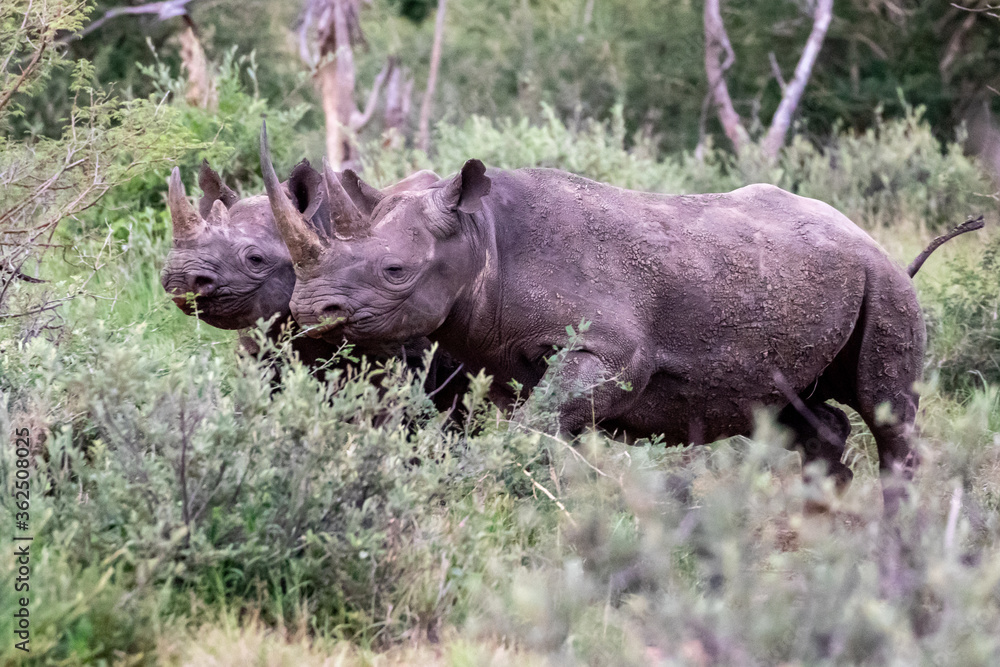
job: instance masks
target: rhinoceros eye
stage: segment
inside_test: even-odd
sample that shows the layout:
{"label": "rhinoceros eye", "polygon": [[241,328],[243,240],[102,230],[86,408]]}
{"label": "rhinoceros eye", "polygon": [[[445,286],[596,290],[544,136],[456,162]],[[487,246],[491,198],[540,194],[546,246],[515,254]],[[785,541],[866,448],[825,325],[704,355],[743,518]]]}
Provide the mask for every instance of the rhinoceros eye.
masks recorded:
{"label": "rhinoceros eye", "polygon": [[263,264],[264,260],[262,256],[255,254],[248,256],[248,261],[255,265]]}
{"label": "rhinoceros eye", "polygon": [[404,266],[396,262],[389,262],[383,266],[382,271],[387,281],[394,284],[400,284],[406,282],[408,274]]}

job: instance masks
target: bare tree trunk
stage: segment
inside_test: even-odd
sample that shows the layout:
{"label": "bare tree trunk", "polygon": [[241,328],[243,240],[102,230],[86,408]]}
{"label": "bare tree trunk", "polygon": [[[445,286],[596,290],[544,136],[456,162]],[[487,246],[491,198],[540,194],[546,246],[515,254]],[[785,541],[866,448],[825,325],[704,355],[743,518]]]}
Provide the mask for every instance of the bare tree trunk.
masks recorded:
{"label": "bare tree trunk", "polygon": [[359,17],[361,0],[306,0],[304,14],[299,32],[299,46],[302,59],[311,67],[315,67],[314,80],[322,101],[326,128],[326,153],[333,169],[356,168],[358,159],[357,132],[364,127],[373,115],[382,86],[395,67],[392,58],[376,78],[364,109],[359,111],[355,102],[356,75],[352,46],[365,43]]}
{"label": "bare tree trunk", "polygon": [[[706,0],[704,14],[705,40],[705,64],[710,94],[705,101],[713,100],[721,123],[737,154],[749,140],[749,135],[733,105],[725,81],[725,73],[735,61],[735,56],[721,17],[720,0]],[[832,18],[833,0],[816,0],[813,27],[796,68],[793,78],[785,85],[781,78],[780,69],[772,55],[771,65],[782,89],[782,98],[762,144],[763,153],[772,160],[776,158],[784,144],[787,133],[823,43]]]}
{"label": "bare tree trunk", "polygon": [[725,132],[737,154],[750,139],[739,115],[734,108],[724,77],[726,72],[735,61],[735,56],[721,17],[720,0],[705,0],[704,17],[705,43],[705,64],[709,90],[709,94],[714,102],[718,116]]}
{"label": "bare tree trunk", "polygon": [[187,73],[188,83],[185,99],[190,105],[213,110],[217,105],[217,97],[214,82],[209,71],[208,62],[203,48],[190,21],[180,33],[179,38],[181,45],[180,53],[183,66]]}
{"label": "bare tree trunk", "polygon": [[[354,101],[355,73],[350,30],[342,2],[334,0],[329,5],[330,20],[326,27],[327,37],[324,44],[327,62],[323,63],[317,73],[322,96],[326,125],[326,138],[327,156],[333,168],[338,171],[345,162],[352,162],[357,156],[354,144],[349,135],[352,114],[356,109]],[[327,32],[331,27],[332,33]]]}
{"label": "bare tree trunk", "polygon": [[776,158],[784,144],[786,135],[816,60],[820,51],[832,18],[833,0],[817,0],[815,10],[813,27],[795,70],[794,76],[784,89],[782,98],[763,143],[764,154],[772,159]]}
{"label": "bare tree trunk", "polygon": [[429,149],[430,139],[429,129],[430,117],[432,112],[433,100],[440,61],[443,37],[446,6],[446,0],[438,0],[438,4],[428,80],[421,107],[418,129],[417,146],[426,153]]}
{"label": "bare tree trunk", "polygon": [[326,155],[333,169],[340,170],[340,166],[348,156],[349,148],[345,146],[343,130],[345,126],[341,121],[340,113],[341,87],[337,74],[337,62],[329,61],[320,66],[316,73],[316,84],[320,95],[325,121],[325,135]]}

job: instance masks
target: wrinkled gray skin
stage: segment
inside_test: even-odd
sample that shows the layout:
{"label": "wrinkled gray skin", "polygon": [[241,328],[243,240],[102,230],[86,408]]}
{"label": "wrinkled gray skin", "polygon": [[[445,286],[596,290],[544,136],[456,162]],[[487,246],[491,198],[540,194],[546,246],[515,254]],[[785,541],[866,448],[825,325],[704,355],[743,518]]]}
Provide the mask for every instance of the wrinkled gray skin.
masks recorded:
{"label": "wrinkled gray skin", "polygon": [[[569,352],[566,373],[575,386],[595,389],[560,406],[561,429],[573,433],[593,423],[635,437],[662,433],[670,443],[702,443],[751,431],[755,407],[771,406],[782,411],[807,456],[827,459],[835,475],[851,475],[838,459],[850,427],[841,411],[823,404],[831,398],[855,408],[874,434],[883,471],[900,471],[909,476],[915,463],[908,441],[919,400],[912,387],[920,375],[925,337],[924,323],[911,280],[868,235],[832,207],[767,185],[753,185],[725,194],[670,196],[627,191],[552,169],[488,170],[471,159],[459,174],[424,191],[395,194],[375,202],[368,227],[349,241],[311,238],[302,223],[297,237],[282,223],[278,227],[300,261],[290,308],[299,323],[326,337],[394,341],[425,335],[470,367],[483,367],[497,379],[513,378],[526,387],[535,387],[547,372],[546,357],[567,342],[566,326],[591,321],[581,349]],[[815,448],[816,424],[795,425],[789,403],[796,395],[834,437]],[[898,501],[899,487],[885,486],[887,505]],[[888,406],[890,420],[875,417],[882,404]]]}
{"label": "wrinkled gray skin", "polygon": [[[174,226],[174,246],[168,256],[160,278],[163,286],[181,310],[219,328],[234,330],[255,326],[258,319],[277,316],[268,334],[275,341],[285,330],[295,335],[299,330],[290,315],[289,302],[296,280],[291,258],[276,229],[268,197],[257,196],[240,199],[205,161],[201,167],[199,184],[204,193],[196,211],[187,202],[177,169],[172,175],[168,195]],[[282,189],[297,202],[310,201],[301,209],[314,225],[322,226],[330,216],[321,189],[321,176],[304,161],[296,167]],[[290,343],[304,364],[315,366],[332,357],[343,343],[298,336]],[[437,174],[424,170],[386,189],[391,192],[423,187],[438,180]],[[418,363],[429,342],[407,344],[406,353],[409,362]],[[400,345],[377,346],[378,357],[400,352]],[[252,338],[242,337],[241,341],[252,354],[259,352]],[[433,369],[438,375],[449,369]]]}
{"label": "wrinkled gray skin", "polygon": [[[174,243],[161,274],[162,285],[182,311],[218,328],[236,330],[253,327],[258,319],[277,316],[268,334],[275,341],[285,327],[294,327],[288,303],[295,284],[295,276],[289,254],[275,227],[267,196],[257,196],[241,199],[225,185],[205,161],[198,177],[203,194],[196,212],[187,202],[177,169],[172,173],[168,195],[174,227]],[[298,337],[291,343],[303,362],[311,366],[331,357],[339,345]],[[240,340],[253,354],[257,351],[251,338],[245,337]]]}

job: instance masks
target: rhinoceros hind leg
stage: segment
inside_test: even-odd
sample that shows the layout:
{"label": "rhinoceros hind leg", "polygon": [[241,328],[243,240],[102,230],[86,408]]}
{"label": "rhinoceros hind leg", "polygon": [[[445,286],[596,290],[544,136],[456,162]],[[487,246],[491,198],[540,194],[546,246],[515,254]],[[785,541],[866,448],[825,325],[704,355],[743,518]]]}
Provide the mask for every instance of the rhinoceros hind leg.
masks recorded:
{"label": "rhinoceros hind leg", "polygon": [[845,491],[853,478],[853,473],[849,467],[842,462],[847,440],[851,432],[851,425],[847,416],[842,410],[824,403],[812,403],[805,406],[808,414],[803,414],[792,405],[787,406],[778,416],[778,421],[793,431],[794,435],[793,448],[801,452],[803,457],[803,468],[813,461],[822,460],[826,462],[828,474],[834,479],[839,492]]}
{"label": "rhinoceros hind leg", "polygon": [[857,351],[854,395],[843,401],[856,409],[873,434],[878,449],[883,489],[884,510],[888,516],[894,514],[901,500],[906,494],[906,483],[913,478],[917,462],[911,443],[919,398],[914,388],[922,369],[925,329],[912,284],[904,274],[892,272],[871,279],[863,307],[859,345]]}

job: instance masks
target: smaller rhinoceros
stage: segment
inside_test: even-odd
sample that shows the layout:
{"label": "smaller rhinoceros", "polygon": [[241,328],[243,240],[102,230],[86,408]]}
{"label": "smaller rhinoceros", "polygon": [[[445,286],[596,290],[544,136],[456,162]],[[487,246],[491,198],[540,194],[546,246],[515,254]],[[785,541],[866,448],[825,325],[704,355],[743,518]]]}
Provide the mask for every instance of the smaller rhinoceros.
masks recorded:
{"label": "smaller rhinoceros", "polygon": [[[291,345],[303,363],[315,368],[333,356],[342,344],[298,335],[300,331],[290,314],[289,302],[296,280],[290,255],[276,228],[267,196],[239,197],[205,161],[200,169],[199,184],[204,194],[196,210],[187,199],[178,168],[173,170],[168,186],[168,202],[173,222],[173,246],[161,275],[163,287],[182,311],[220,329],[239,330],[255,326],[258,320],[276,316],[267,335],[274,341],[286,332],[293,336]],[[307,202],[299,210],[313,225],[330,225],[322,177],[305,160],[294,168],[287,182],[280,184],[284,193],[297,202]],[[420,171],[388,188],[385,192],[398,192],[426,187],[439,179],[431,171]],[[459,366],[447,360],[437,359],[428,379],[428,391],[434,392]],[[402,349],[408,364],[415,366],[421,363],[422,353],[430,346],[427,340],[409,341]],[[465,386],[462,380],[452,379],[447,391],[434,394],[438,408],[448,408]],[[370,347],[359,346],[359,350],[380,359],[400,353],[401,345]],[[250,336],[243,336],[240,341],[251,355],[260,352]]]}
{"label": "smaller rhinoceros", "polygon": [[[205,160],[198,176],[203,195],[196,210],[188,201],[178,168],[173,169],[168,187],[168,203],[173,224],[173,245],[161,274],[161,284],[182,311],[218,328],[230,330],[249,329],[260,319],[277,315],[268,335],[276,341],[285,327],[295,327],[287,304],[296,281],[287,250],[276,230],[267,197],[257,196],[242,199],[222,181]],[[339,346],[299,336],[292,343],[302,362],[312,366],[332,356]],[[258,352],[251,338],[245,335],[240,341],[253,353]],[[292,174],[299,177],[309,165],[301,163]]]}

